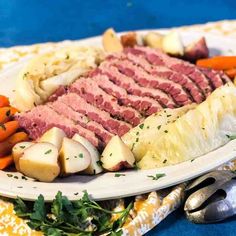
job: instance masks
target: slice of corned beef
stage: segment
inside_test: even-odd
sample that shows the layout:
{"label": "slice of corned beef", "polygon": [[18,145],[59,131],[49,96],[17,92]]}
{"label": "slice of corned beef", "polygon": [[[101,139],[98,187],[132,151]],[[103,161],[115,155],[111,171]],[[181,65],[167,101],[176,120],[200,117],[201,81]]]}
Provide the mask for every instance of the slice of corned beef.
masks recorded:
{"label": "slice of corned beef", "polygon": [[131,48],[126,50],[127,53],[131,53],[136,55],[138,54],[143,57],[151,63],[151,64],[156,65],[163,65],[173,70],[183,74],[187,76],[200,88],[202,92],[205,96],[206,97],[211,93],[213,89],[211,86],[209,81],[205,75],[194,65],[180,59],[175,59],[177,58],[170,57],[161,51],[156,49],[154,49],[147,47],[136,47],[133,49]]}
{"label": "slice of corned beef", "polygon": [[117,54],[110,58],[111,61],[118,59],[123,61],[127,61],[127,60],[131,62],[135,65],[142,68],[151,75],[160,77],[171,80],[176,83],[181,85],[191,96],[193,101],[197,103],[198,103],[202,102],[205,98],[201,91],[201,89],[194,83],[192,81],[189,77],[181,73],[176,72],[165,66],[160,66],[152,65],[143,57],[139,57],[134,55],[130,53],[126,53],[120,54]]}
{"label": "slice of corned beef", "polygon": [[56,100],[59,96],[63,96],[62,95],[67,93],[68,87],[66,86],[59,86],[59,87],[47,100],[48,102],[52,102]]}
{"label": "slice of corned beef", "polygon": [[30,138],[35,139],[39,138],[40,136],[48,130],[53,127],[57,127],[63,129],[67,135],[68,137],[72,137],[75,133],[79,133],[79,134],[87,139],[94,145],[97,147],[101,147],[101,143],[95,136],[93,132],[84,128],[70,120],[60,115],[49,107],[45,105],[41,105],[34,108],[30,111],[23,114],[19,114],[16,118],[19,122],[20,126],[21,127],[28,131]]}
{"label": "slice of corned beef", "polygon": [[101,141],[106,144],[109,142],[113,135],[106,130],[99,124],[96,122],[90,120],[84,115],[80,113],[75,111],[70,107],[63,103],[57,100],[58,101],[56,101],[52,103],[48,103],[47,106],[48,106],[55,111],[60,114],[71,120],[85,128],[93,132],[97,136],[98,136]]}
{"label": "slice of corned beef", "polygon": [[126,90],[122,88],[111,82],[107,76],[98,74],[89,79],[93,80],[94,85],[95,84],[108,94],[109,94],[118,100],[116,101],[121,105],[128,106],[132,107],[141,113],[145,117],[156,112],[161,110],[162,108],[158,101],[155,100],[149,97],[142,97],[128,94]]}
{"label": "slice of corned beef", "polygon": [[141,121],[142,117],[140,113],[136,110],[130,107],[122,106],[119,105],[117,99],[103,91],[96,83],[90,79],[85,78],[81,78],[78,80],[69,87],[70,91],[73,92],[77,93],[89,103],[109,113],[113,116],[125,121],[133,125],[134,126],[138,125]]}
{"label": "slice of corned beef", "polygon": [[107,130],[111,133],[117,135],[121,136],[127,132],[132,128],[132,126],[122,121],[112,118],[109,113],[106,112],[101,110],[94,106],[86,102],[87,101],[78,95],[79,94],[73,93],[69,93],[67,94],[62,96],[58,98],[58,101],[62,102],[69,106],[74,110],[80,112],[80,113],[85,115],[91,120],[95,121],[100,124]]}

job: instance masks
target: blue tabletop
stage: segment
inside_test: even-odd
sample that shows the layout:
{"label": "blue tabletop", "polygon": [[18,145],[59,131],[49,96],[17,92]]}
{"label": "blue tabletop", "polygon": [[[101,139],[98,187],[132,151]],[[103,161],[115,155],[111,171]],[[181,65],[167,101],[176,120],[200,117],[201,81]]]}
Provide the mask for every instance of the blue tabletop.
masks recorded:
{"label": "blue tabletop", "polygon": [[[78,39],[101,34],[107,27],[113,27],[118,31],[153,28],[159,28],[193,24],[226,19],[233,19],[236,15],[236,0],[183,0],[179,1],[175,0],[116,0],[112,1],[86,0],[0,0],[0,47],[6,46],[31,44],[34,43],[52,41],[58,41],[66,39]],[[185,219],[183,212],[179,210],[168,217],[153,230],[146,235],[151,236],[157,235],[162,236],[180,235],[183,236],[192,236],[196,235],[211,236],[226,235],[231,236],[236,235],[236,223],[233,218],[223,223],[206,225],[196,225],[189,222]]]}

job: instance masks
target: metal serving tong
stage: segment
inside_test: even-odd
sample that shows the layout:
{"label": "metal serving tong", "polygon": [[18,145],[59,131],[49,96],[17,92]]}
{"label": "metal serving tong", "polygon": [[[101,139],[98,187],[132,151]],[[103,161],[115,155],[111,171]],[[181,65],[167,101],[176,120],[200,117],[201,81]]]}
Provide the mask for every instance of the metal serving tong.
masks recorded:
{"label": "metal serving tong", "polygon": [[236,175],[230,171],[218,170],[220,171],[214,171],[207,174],[198,178],[194,181],[186,188],[186,192],[189,197],[187,199],[185,203],[184,209],[186,212],[187,218],[195,223],[211,223],[223,220],[236,214]]}

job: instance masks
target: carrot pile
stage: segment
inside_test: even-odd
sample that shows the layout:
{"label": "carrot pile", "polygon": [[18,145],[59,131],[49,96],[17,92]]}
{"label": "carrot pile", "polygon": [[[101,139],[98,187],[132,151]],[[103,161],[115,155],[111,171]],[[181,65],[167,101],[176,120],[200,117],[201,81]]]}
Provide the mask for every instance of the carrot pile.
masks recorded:
{"label": "carrot pile", "polygon": [[214,69],[217,70],[222,70],[232,79],[234,79],[236,75],[236,56],[216,56],[214,57],[205,59],[201,59],[196,62],[197,66]]}
{"label": "carrot pile", "polygon": [[0,170],[4,169],[13,164],[13,158],[11,154],[12,149],[15,144],[19,142],[26,141],[28,140],[28,135],[24,132],[20,132],[18,131],[19,127],[19,122],[12,119],[14,114],[18,111],[16,108],[10,106],[9,100],[7,97],[0,95]]}

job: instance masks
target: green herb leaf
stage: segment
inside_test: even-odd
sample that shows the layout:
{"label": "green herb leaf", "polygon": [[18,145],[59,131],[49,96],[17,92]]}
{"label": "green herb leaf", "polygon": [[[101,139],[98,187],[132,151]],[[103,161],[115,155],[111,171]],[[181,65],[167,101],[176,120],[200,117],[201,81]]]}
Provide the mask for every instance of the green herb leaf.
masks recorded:
{"label": "green herb leaf", "polygon": [[236,139],[236,135],[226,135],[227,138],[231,140],[232,140]]}
{"label": "green herb leaf", "polygon": [[37,200],[35,201],[33,209],[33,212],[30,217],[31,220],[35,220],[41,222],[43,222],[45,220],[46,216],[46,212],[45,203],[43,195],[40,194]]}
{"label": "green herb leaf", "polygon": [[118,177],[125,176],[125,174],[115,173],[115,175],[113,176]]}
{"label": "green herb leaf", "polygon": [[167,175],[163,173],[159,173],[159,174],[154,175],[156,176],[150,175],[146,176],[153,179],[151,180],[157,180]]}
{"label": "green herb leaf", "polygon": [[141,129],[145,128],[144,127],[144,124],[140,124],[139,127]]}
{"label": "green herb leaf", "polygon": [[82,152],[81,154],[80,152],[79,157],[82,158],[84,157]]}
{"label": "green herb leaf", "polygon": [[27,211],[29,211],[27,206],[26,205],[22,200],[21,198],[17,197],[15,201],[14,208],[14,210],[17,215],[18,216],[24,218],[30,216],[30,213]]}
{"label": "green herb leaf", "polygon": [[48,154],[52,152],[52,150],[50,149],[48,150],[43,154]]}

